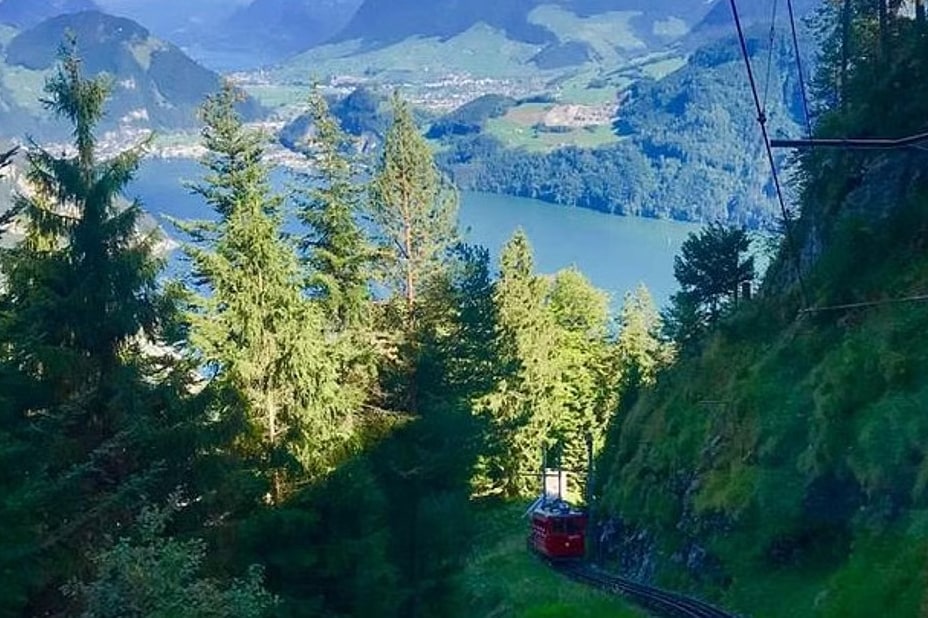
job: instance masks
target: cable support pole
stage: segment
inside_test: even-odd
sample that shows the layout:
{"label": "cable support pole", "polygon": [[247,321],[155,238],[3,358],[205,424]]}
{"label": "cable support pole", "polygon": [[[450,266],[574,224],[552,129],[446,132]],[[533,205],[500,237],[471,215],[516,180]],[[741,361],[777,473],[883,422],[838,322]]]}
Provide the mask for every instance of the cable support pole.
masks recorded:
{"label": "cable support pole", "polygon": [[759,98],[756,80],[755,80],[737,6],[736,0],[730,0],[730,4],[737,31],[740,44],[757,113],[757,120],[761,128],[763,139],[784,224],[788,244],[792,254],[803,307],[809,306],[797,248],[788,211],[787,210],[766,124],[767,120]]}
{"label": "cable support pole", "polygon": [[809,308],[801,310],[799,314],[813,314],[834,311],[844,311],[856,309],[920,302],[928,302],[928,294],[919,295],[897,298],[872,301],[868,301],[821,307]]}
{"label": "cable support pole", "polygon": [[875,150],[888,150],[912,147],[918,147],[923,143],[928,141],[928,132],[897,139],[873,138],[818,138],[794,140],[772,140],[771,148],[797,148],[822,147],[848,149]]}
{"label": "cable support pole", "polygon": [[792,0],[787,0],[787,4],[792,35],[793,43],[802,99],[807,131],[807,138],[813,139],[813,131],[809,104],[804,73],[797,32],[795,15]]}

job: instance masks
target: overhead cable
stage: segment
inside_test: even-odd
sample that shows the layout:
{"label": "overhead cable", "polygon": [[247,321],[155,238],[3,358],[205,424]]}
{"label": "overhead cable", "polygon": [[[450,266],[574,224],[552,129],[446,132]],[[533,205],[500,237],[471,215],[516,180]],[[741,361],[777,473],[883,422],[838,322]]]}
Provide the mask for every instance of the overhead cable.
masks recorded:
{"label": "overhead cable", "polygon": [[793,233],[791,220],[785,202],[767,128],[767,118],[761,103],[755,78],[737,6],[736,0],[729,0],[740,44],[757,113],[757,120],[760,126],[776,193],[784,224],[788,244],[793,260],[803,307],[808,306],[804,280],[802,273],[798,250]]}
{"label": "overhead cable", "polygon": [[774,54],[776,39],[776,21],[778,10],[778,0],[774,0],[773,2],[769,35],[767,64],[763,100],[763,107],[765,114],[767,109],[769,90],[771,80]]}

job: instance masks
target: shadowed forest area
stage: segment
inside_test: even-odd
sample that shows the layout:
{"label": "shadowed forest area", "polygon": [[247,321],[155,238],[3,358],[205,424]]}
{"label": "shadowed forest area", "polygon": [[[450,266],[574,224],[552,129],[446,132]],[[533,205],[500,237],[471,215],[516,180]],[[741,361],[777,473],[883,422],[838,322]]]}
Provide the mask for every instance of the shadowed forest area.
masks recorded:
{"label": "shadowed forest area", "polygon": [[[176,280],[165,276],[165,236],[142,224],[142,205],[122,198],[149,144],[101,158],[97,133],[110,89],[106,78],[86,78],[74,46],[65,44],[46,86],[44,103],[73,134],[66,152],[31,143],[19,154],[15,206],[0,221],[5,241],[0,256],[0,614],[36,616],[470,616],[471,603],[492,615],[593,616],[612,611],[607,598],[560,590],[526,565],[510,531],[523,528],[516,505],[537,493],[540,452],[584,477],[590,440],[598,467],[591,511],[611,535],[597,534],[596,554],[611,567],[645,581],[694,592],[756,616],[926,616],[926,462],[924,305],[914,302],[928,283],[925,153],[922,148],[881,152],[811,149],[798,152],[794,170],[803,206],[771,267],[758,284],[747,232],[716,223],[689,237],[674,265],[679,291],[660,312],[643,286],[629,293],[618,316],[609,314],[609,298],[575,269],[538,275],[529,237],[517,231],[493,264],[486,249],[461,243],[457,228],[458,191],[441,172],[409,104],[395,94],[381,152],[370,166],[317,91],[308,98],[312,129],[300,147],[310,165],[282,192],[271,188],[266,136],[246,126],[236,107],[242,95],[229,84],[201,105],[202,175],[189,189],[216,213],[210,221],[177,221],[188,271]],[[821,49],[813,91],[815,136],[900,137],[925,131],[927,39],[924,8],[904,17],[894,2],[827,2],[814,21]],[[512,577],[512,587],[496,585],[494,568]]]}

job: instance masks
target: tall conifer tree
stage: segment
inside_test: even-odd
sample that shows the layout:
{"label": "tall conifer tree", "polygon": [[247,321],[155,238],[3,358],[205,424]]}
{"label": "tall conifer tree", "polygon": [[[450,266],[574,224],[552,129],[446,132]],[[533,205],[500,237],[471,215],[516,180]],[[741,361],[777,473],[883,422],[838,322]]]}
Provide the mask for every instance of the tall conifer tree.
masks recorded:
{"label": "tall conifer tree", "polygon": [[370,397],[377,374],[372,291],[372,271],[378,255],[360,224],[366,205],[366,187],[360,182],[361,171],[355,146],[333,117],[323,96],[317,91],[310,97],[310,113],[313,119],[314,134],[309,144],[308,157],[313,166],[313,171],[303,177],[306,185],[297,192],[298,214],[307,229],[301,243],[308,296],[323,308],[331,350],[338,363],[343,389],[342,398],[351,407]]}
{"label": "tall conifer tree", "polygon": [[[183,456],[179,451],[151,453],[156,434],[169,422],[170,393],[160,390],[165,375],[149,343],[159,340],[162,326],[171,318],[171,305],[155,282],[162,263],[152,254],[157,235],[140,232],[141,209],[137,203],[123,204],[118,199],[139,165],[143,145],[103,161],[97,155],[95,133],[110,88],[104,78],[85,79],[74,42],[62,48],[59,70],[47,81],[45,107],[73,124],[74,149],[60,156],[33,144],[26,154],[26,177],[31,190],[17,196],[13,214],[26,230],[25,240],[0,254],[4,282],[0,300],[0,458],[6,459],[0,485],[5,495],[0,515],[5,540],[0,551],[1,607],[38,615],[61,610],[57,585],[86,565],[87,557],[119,523],[125,523],[144,497],[157,500],[166,464]],[[25,584],[35,592],[26,604]]]}
{"label": "tall conifer tree", "polygon": [[386,281],[392,292],[404,300],[406,327],[411,330],[418,298],[444,267],[447,252],[456,240],[458,194],[438,170],[427,142],[420,133],[407,103],[396,94],[393,99],[394,122],[387,134],[382,159],[372,186],[372,215],[381,237],[381,245],[386,261]]}
{"label": "tall conifer tree", "polygon": [[393,99],[394,121],[386,136],[384,153],[371,187],[371,213],[378,237],[384,281],[395,302],[388,309],[383,330],[396,333],[390,345],[396,347],[385,355],[394,361],[385,374],[387,398],[393,400],[392,405],[415,413],[419,412],[417,368],[421,351],[419,316],[426,303],[421,302],[431,287],[439,283],[447,266],[448,254],[456,239],[458,195],[438,169],[428,145],[418,129],[408,104],[395,94]]}
{"label": "tall conifer tree", "polygon": [[310,146],[314,171],[310,178],[313,184],[302,197],[299,214],[302,221],[309,228],[302,245],[310,271],[308,284],[312,297],[320,299],[324,303],[331,318],[341,330],[369,323],[371,270],[376,255],[358,222],[364,209],[364,190],[359,180],[360,173],[354,145],[333,117],[323,96],[315,91],[310,99],[310,112],[315,130]]}
{"label": "tall conifer tree", "polygon": [[337,369],[324,338],[325,327],[322,312],[302,296],[303,283],[295,249],[282,235],[282,199],[271,192],[268,167],[262,162],[265,136],[246,128],[235,110],[237,93],[228,84],[222,92],[209,98],[202,110],[204,143],[209,152],[203,162],[208,172],[204,182],[194,188],[220,216],[218,222],[183,225],[198,242],[187,249],[193,260],[195,282],[209,291],[199,298],[191,315],[191,341],[201,360],[211,371],[221,409],[217,411],[225,419],[240,418],[241,424],[232,445],[234,451],[257,466],[271,484],[270,493],[275,502],[285,497],[288,470],[299,476],[323,473],[347,435],[349,415],[340,398]]}
{"label": "tall conifer tree", "polygon": [[660,339],[662,327],[660,315],[646,286],[642,283],[632,292],[626,294],[619,318],[619,331],[617,348],[619,371],[626,389],[652,384],[659,369],[670,362],[672,355],[671,347]]}
{"label": "tall conifer tree", "polygon": [[503,249],[500,259],[500,272],[494,296],[499,323],[497,333],[500,356],[499,363],[508,369],[499,387],[485,398],[483,407],[490,424],[489,453],[481,460],[481,489],[516,496],[531,492],[538,487],[529,475],[537,472],[542,448],[552,436],[553,416],[552,398],[555,382],[551,315],[545,308],[546,282],[534,273],[534,261],[530,244],[524,231],[518,230]]}
{"label": "tall conifer tree", "polygon": [[617,395],[617,380],[609,360],[608,324],[609,320],[608,295],[595,287],[575,267],[559,271],[553,279],[547,299],[547,307],[555,327],[549,336],[554,347],[553,360],[555,369],[553,385],[553,431],[549,438],[555,439],[562,467],[574,471],[585,470],[587,466],[587,441],[591,440],[595,451],[602,446],[606,424],[611,412],[615,408]]}

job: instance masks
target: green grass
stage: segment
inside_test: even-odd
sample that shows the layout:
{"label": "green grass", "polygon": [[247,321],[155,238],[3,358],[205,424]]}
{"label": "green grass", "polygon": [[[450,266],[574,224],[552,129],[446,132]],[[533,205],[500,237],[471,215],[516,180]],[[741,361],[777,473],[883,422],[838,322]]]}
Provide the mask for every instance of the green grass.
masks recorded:
{"label": "green grass", "polygon": [[723,603],[726,608],[733,611],[742,610],[757,618],[807,618],[816,615],[816,606],[824,596],[829,572],[818,570],[791,570],[780,572],[742,572],[735,580],[732,590]]}
{"label": "green grass", "polygon": [[299,56],[277,72],[277,77],[285,81],[305,80],[310,72],[317,75],[361,75],[376,76],[385,72],[399,75],[407,74],[412,81],[427,81],[453,73],[466,73],[491,78],[522,78],[539,71],[526,62],[539,51],[536,46],[510,40],[503,33],[483,25],[478,25],[463,33],[444,41],[437,38],[411,38],[395,45],[369,51],[362,51],[355,41],[319,47]]}
{"label": "green grass", "polygon": [[618,93],[633,84],[633,80],[620,76],[605,76],[601,68],[592,67],[587,70],[583,70],[561,81],[559,85],[558,100],[566,104],[596,105],[607,104],[615,101]]}
{"label": "green grass", "polygon": [[492,506],[480,505],[477,518],[478,532],[474,545],[473,556],[458,578],[465,598],[461,600],[462,615],[501,618],[640,618],[647,615],[629,606],[620,599],[575,583],[558,575],[527,550],[525,545],[526,521],[522,516],[526,506],[522,504],[496,505]]}
{"label": "green grass", "polygon": [[568,132],[560,133],[539,131],[533,128],[534,122],[528,122],[528,118],[535,118],[531,115],[521,116],[515,116],[507,115],[506,117],[488,120],[486,129],[487,133],[495,137],[508,147],[515,148],[523,148],[531,152],[548,152],[564,146],[574,146],[591,148],[617,142],[618,139],[609,126],[578,127]]}
{"label": "green grass", "polygon": [[[311,90],[311,86],[279,84],[246,85],[244,87],[246,92],[257,100],[261,105],[273,109],[292,107],[306,108]],[[307,79],[312,78],[308,74]]]}
{"label": "green grass", "polygon": [[529,21],[545,27],[555,33],[562,42],[575,41],[588,43],[607,63],[615,63],[621,61],[623,52],[639,52],[647,47],[644,43],[636,37],[631,22],[636,15],[635,11],[615,11],[584,18],[555,5],[541,5],[529,14]]}
{"label": "green grass", "polygon": [[681,57],[672,57],[670,58],[662,59],[644,65],[640,68],[643,74],[652,79],[658,80],[681,68],[687,64],[686,59]]}

